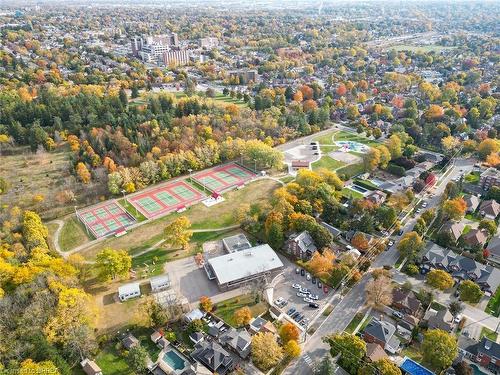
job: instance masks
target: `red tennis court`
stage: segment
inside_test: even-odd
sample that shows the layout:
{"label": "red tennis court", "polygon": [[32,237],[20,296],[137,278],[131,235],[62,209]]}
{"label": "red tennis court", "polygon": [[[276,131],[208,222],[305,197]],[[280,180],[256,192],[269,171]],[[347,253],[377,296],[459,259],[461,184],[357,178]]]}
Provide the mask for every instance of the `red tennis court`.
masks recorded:
{"label": "red tennis court", "polygon": [[193,204],[201,200],[205,195],[184,181],[175,181],[150,189],[127,198],[128,202],[131,204],[145,216],[149,219],[150,218],[161,216],[173,211]]}
{"label": "red tennis court", "polygon": [[136,222],[134,218],[117,204],[116,202],[112,201],[113,202],[108,202],[81,210],[82,211],[77,211],[77,215],[81,222],[91,231],[95,238],[98,238],[106,236],[110,234],[118,232],[135,223]]}
{"label": "red tennis court", "polygon": [[245,168],[235,163],[228,163],[230,164],[223,165],[198,173],[192,177],[194,181],[214,192],[220,193],[238,186],[244,185],[249,180],[253,179],[256,175],[256,174]]}

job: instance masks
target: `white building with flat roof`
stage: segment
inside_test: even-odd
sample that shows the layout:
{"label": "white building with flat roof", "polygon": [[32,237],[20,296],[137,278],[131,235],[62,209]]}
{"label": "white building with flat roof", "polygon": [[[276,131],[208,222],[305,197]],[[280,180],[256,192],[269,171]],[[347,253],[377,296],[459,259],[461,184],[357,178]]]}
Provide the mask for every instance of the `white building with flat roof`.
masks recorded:
{"label": "white building with flat roof", "polygon": [[138,297],[141,295],[140,287],[140,283],[138,282],[134,282],[136,283],[132,283],[126,284],[118,288],[118,294],[119,298],[122,302],[133,298]]}
{"label": "white building with flat roof", "polygon": [[209,259],[206,265],[209,278],[214,276],[220,289],[226,290],[237,287],[246,282],[276,273],[284,268],[284,265],[276,253],[268,244],[264,244],[247,249]]}
{"label": "white building with flat roof", "polygon": [[163,290],[169,288],[171,284],[170,281],[168,274],[165,274],[150,278],[150,283],[152,292],[155,292]]}

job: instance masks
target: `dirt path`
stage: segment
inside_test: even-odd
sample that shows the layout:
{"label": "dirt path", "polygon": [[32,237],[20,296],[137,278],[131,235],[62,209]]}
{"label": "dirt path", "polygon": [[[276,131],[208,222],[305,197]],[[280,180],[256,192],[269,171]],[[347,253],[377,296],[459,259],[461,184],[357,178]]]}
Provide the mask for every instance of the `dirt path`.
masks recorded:
{"label": "dirt path", "polygon": [[54,220],[49,223],[57,224],[59,226],[58,227],[54,233],[52,241],[55,249],[58,253],[62,255],[63,253],[60,247],[59,243],[59,239],[60,233],[63,227],[65,221],[57,219],[59,220]]}

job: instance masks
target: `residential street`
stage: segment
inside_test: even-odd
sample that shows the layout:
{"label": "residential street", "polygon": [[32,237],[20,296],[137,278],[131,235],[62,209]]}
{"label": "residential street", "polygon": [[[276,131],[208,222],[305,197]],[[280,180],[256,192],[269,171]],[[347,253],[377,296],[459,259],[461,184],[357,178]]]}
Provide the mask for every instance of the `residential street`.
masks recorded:
{"label": "residential street", "polygon": [[[355,285],[337,305],[329,316],[320,326],[304,345],[301,357],[284,371],[284,374],[312,374],[315,366],[324,356],[328,354],[329,347],[322,342],[322,338],[327,335],[345,330],[357,311],[361,309],[365,302],[364,287],[371,277],[369,274],[365,274],[359,283]],[[438,186],[434,188],[430,199],[426,197],[421,200],[428,202],[428,209],[437,206],[441,200],[441,196],[447,183],[455,177],[466,172],[471,170],[474,164],[474,160],[464,159],[457,159],[455,162],[451,172],[440,181]],[[386,265],[394,266],[399,257],[396,247],[400,237],[396,235],[395,240],[395,245],[389,250],[379,255],[372,264],[372,268],[377,268]],[[403,230],[406,233],[412,229],[416,221],[416,217],[408,220],[404,223]],[[463,315],[469,316],[467,314],[473,315],[473,312],[466,310]],[[488,318],[488,324],[488,328],[490,323]]]}

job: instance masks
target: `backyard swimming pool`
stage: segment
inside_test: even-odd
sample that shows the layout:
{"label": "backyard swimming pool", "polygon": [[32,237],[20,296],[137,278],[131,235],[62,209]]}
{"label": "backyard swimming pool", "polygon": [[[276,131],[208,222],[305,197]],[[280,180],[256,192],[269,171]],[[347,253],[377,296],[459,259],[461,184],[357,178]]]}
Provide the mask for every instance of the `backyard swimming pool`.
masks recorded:
{"label": "backyard swimming pool", "polygon": [[357,191],[363,194],[367,193],[368,191],[368,190],[364,188],[357,185],[352,185],[349,187],[352,191],[353,190]]}
{"label": "backyard swimming pool", "polygon": [[339,151],[348,152],[353,152],[366,153],[369,149],[369,147],[361,143],[354,141],[336,141],[335,144],[340,147]]}
{"label": "backyard swimming pool", "polygon": [[178,354],[174,351],[173,350],[169,350],[164,353],[163,360],[170,367],[175,371],[184,369],[186,366],[185,360]]}

